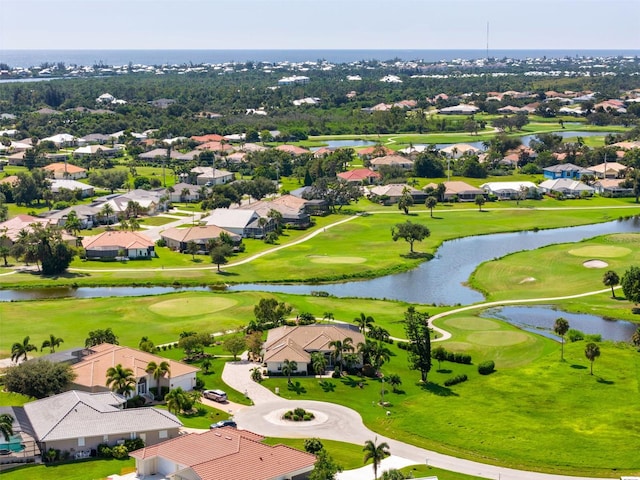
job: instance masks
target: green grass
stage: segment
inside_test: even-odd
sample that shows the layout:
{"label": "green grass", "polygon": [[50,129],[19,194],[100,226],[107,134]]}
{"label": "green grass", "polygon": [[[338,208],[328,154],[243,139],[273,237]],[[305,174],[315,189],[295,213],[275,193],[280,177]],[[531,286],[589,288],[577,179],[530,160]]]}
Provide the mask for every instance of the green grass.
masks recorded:
{"label": "green grass", "polygon": [[[330,454],[334,461],[338,464],[345,470],[355,469],[364,466],[363,462],[363,453],[362,446],[344,442],[321,439],[324,449]],[[304,445],[305,439],[294,439],[267,437],[263,442],[270,445],[283,444],[299,450],[304,451]]]}
{"label": "green grass", "polygon": [[[386,387],[385,399],[392,405],[383,409],[377,406],[382,385],[378,379],[364,379],[364,388],[358,388],[359,378],[326,379],[322,383],[315,378],[294,377],[294,388],[287,389],[285,378],[267,379],[263,385],[273,390],[277,385],[284,398],[330,401],[354,408],[362,414],[365,424],[376,432],[426,448],[473,460],[510,467],[594,476],[612,476],[639,470],[640,462],[634,447],[640,440],[640,430],[630,427],[626,419],[637,410],[637,393],[640,382],[640,358],[635,350],[624,344],[604,343],[600,345],[602,354],[595,364],[594,376],[589,375],[589,363],[584,357],[584,342],[565,345],[565,362],[559,362],[559,344],[495,321],[493,339],[509,336],[511,344],[486,348],[486,337],[478,337],[472,329],[459,334],[444,347],[472,353],[474,365],[469,366],[443,362],[441,371],[434,364],[427,387],[418,383],[418,374],[407,369],[406,353],[392,346],[395,356],[382,370],[387,374],[398,373],[403,381],[398,394]],[[478,375],[476,365],[487,357],[496,360],[497,371],[489,376]],[[443,387],[444,380],[460,374],[468,375],[469,381],[451,387]],[[392,412],[390,416],[385,415],[385,409]]]}
{"label": "green grass", "polygon": [[[177,416],[184,426],[189,428],[204,429],[209,429],[210,425],[219,421],[228,419],[230,416],[225,412],[203,404],[198,403],[196,406],[196,413],[188,414],[179,413]],[[155,407],[161,409],[166,410],[166,405],[160,405]]]}
{"label": "green grass", "polygon": [[33,399],[27,396],[15,393],[0,391],[0,406],[21,406],[33,400]]}
{"label": "green grass", "polygon": [[[553,297],[603,289],[602,278],[605,271],[614,269],[621,278],[628,266],[640,263],[640,234],[615,234],[590,239],[576,243],[552,245],[532,251],[515,253],[480,265],[473,274],[470,282],[473,287],[487,293],[488,300],[498,300],[512,298],[530,298]],[[608,267],[601,269],[587,268],[582,264],[588,259],[600,259],[607,263]],[[630,310],[629,302],[616,302],[617,310]],[[593,256],[586,257],[575,253],[590,252]],[[608,304],[607,309],[614,308]],[[561,283],[562,289],[557,288]],[[598,256],[599,251],[603,256]]]}
{"label": "green grass", "polygon": [[32,465],[17,467],[11,470],[2,472],[2,476],[3,480],[49,480],[53,479],[64,480],[92,480],[105,479],[108,475],[115,474],[127,473],[131,471],[135,471],[135,460],[130,458],[126,460],[105,459],[95,460],[85,460],[49,465]]}
{"label": "green grass", "polygon": [[484,477],[477,477],[454,472],[449,471],[425,465],[416,465],[414,466],[409,466],[399,470],[406,475],[412,474],[412,478],[418,478],[436,476],[440,480],[479,480]]}

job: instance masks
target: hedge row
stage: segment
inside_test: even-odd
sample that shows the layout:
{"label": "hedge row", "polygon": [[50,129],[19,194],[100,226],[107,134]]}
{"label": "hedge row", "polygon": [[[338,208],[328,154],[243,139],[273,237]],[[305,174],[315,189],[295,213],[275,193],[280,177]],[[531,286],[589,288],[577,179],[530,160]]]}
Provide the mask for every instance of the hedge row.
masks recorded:
{"label": "hedge row", "polygon": [[445,386],[452,386],[462,382],[467,381],[468,378],[466,374],[463,374],[446,380],[444,383]]}

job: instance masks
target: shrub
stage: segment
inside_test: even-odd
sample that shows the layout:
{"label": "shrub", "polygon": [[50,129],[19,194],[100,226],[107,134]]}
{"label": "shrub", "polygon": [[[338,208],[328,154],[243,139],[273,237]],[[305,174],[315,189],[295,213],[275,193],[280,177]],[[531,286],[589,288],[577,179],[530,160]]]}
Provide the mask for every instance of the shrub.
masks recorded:
{"label": "shrub", "polygon": [[340,378],[341,376],[340,370],[339,367],[336,366],[332,374],[332,378]]}
{"label": "shrub", "polygon": [[145,447],[145,445],[144,441],[140,438],[135,438],[137,439],[131,439],[125,440],[124,446],[127,448],[128,452],[131,452]]}
{"label": "shrub", "polygon": [[491,360],[480,363],[478,366],[478,372],[482,375],[487,375],[492,373],[495,369],[495,365],[494,361]]}
{"label": "shrub", "polygon": [[602,342],[602,335],[600,334],[586,334],[584,339],[585,339],[586,342],[594,342],[598,343]]}
{"label": "shrub", "polygon": [[194,389],[197,390],[203,390],[205,386],[205,382],[199,377],[197,377]]}
{"label": "shrub", "polygon": [[166,247],[166,240],[165,240],[161,238],[162,239],[160,239],[156,241],[156,245],[159,247]]}
{"label": "shrub", "polygon": [[462,382],[467,381],[468,378],[466,374],[462,374],[455,377],[450,378],[446,380],[445,379],[444,385],[447,386],[452,386]]}
{"label": "shrub", "polygon": [[117,445],[112,448],[112,454],[113,458],[118,459],[126,459],[128,456],[128,452],[129,454],[127,447],[124,445]]}
{"label": "shrub", "polygon": [[570,342],[574,342],[584,340],[584,333],[576,329],[569,329],[567,333],[567,338],[568,338]]}
{"label": "shrub", "polygon": [[137,395],[132,398],[128,400],[127,399],[126,408],[138,408],[144,405],[146,401],[145,400],[142,396],[138,395]]}
{"label": "shrub", "polygon": [[112,452],[112,448],[108,446],[109,445],[102,443],[104,444],[99,444],[97,447],[97,452],[100,457],[109,458],[113,457]]}
{"label": "shrub", "polygon": [[402,341],[398,341],[397,344],[398,348],[402,349],[403,350],[409,350],[411,344],[409,343],[411,342]]}

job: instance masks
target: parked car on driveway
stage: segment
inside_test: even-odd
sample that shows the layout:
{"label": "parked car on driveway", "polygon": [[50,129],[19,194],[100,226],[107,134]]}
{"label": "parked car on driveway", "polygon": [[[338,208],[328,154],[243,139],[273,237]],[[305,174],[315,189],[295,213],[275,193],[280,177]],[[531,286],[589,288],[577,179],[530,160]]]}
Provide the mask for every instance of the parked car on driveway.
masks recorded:
{"label": "parked car on driveway", "polygon": [[223,403],[227,402],[227,393],[221,390],[206,390],[203,392],[203,396],[208,399],[211,400],[221,403]]}
{"label": "parked car on driveway", "polygon": [[230,419],[228,420],[223,420],[216,423],[210,425],[210,429],[220,428],[228,426],[230,427],[237,428],[237,423]]}

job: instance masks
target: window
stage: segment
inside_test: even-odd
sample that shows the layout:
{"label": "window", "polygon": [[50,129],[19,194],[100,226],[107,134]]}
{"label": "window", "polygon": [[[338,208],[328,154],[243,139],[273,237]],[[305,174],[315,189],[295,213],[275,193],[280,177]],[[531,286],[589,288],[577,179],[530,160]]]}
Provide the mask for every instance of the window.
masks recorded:
{"label": "window", "polygon": [[103,443],[108,443],[109,437],[108,435],[103,435]]}
{"label": "window", "polygon": [[78,440],[78,447],[84,447],[85,445],[85,438],[83,437],[79,437]]}
{"label": "window", "polygon": [[147,393],[147,382],[145,377],[144,377],[139,380],[137,387],[137,391],[138,395],[143,395]]}
{"label": "window", "polygon": [[166,430],[163,430],[159,431],[159,437],[160,439],[164,439],[168,438],[168,431]]}
{"label": "window", "polygon": [[131,432],[130,437],[131,440],[135,440],[137,437],[137,433],[135,432]]}
{"label": "window", "polygon": [[141,433],[139,436],[142,441],[146,443],[146,433]]}

